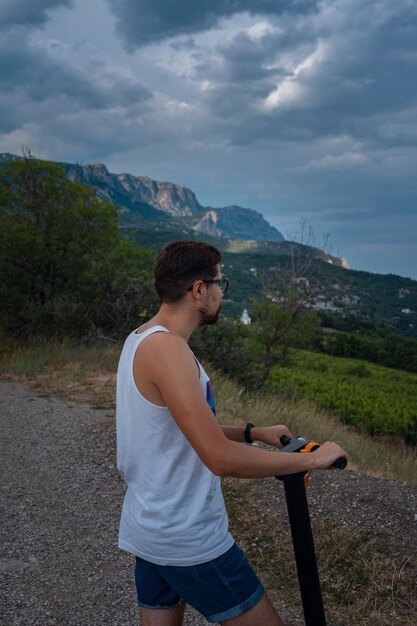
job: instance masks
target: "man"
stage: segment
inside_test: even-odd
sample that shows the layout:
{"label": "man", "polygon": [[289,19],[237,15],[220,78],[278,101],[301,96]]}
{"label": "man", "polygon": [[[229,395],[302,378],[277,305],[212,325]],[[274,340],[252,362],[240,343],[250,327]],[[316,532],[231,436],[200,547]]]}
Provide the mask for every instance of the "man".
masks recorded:
{"label": "man", "polygon": [[242,443],[256,440],[279,448],[282,435],[292,436],[286,426],[260,427],[221,427],[215,418],[214,397],[208,377],[186,343],[197,326],[217,321],[228,282],[221,274],[219,250],[207,244],[191,241],[179,241],[166,245],[158,255],[154,267],[155,287],[162,301],[158,313],[147,323],[131,333],[125,342],[119,363],[117,385],[117,425],[118,467],[128,486],[124,501],[120,524],[119,547],[136,556],[136,583],[142,626],[182,626],[185,603],[192,605],[210,622],[234,626],[284,626],[265,593],[262,585],[228,531],[228,522],[220,486],[220,477],[260,478],[308,470],[329,468],[338,457],[347,455],[337,444],[328,442],[310,454],[279,454]]}

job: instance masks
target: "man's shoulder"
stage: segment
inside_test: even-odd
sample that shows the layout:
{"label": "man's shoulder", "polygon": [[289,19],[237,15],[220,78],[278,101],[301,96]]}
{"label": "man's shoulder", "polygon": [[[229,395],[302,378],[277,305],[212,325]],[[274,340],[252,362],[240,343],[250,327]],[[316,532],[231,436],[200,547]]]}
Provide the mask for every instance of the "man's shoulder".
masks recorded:
{"label": "man's shoulder", "polygon": [[179,335],[173,332],[165,330],[156,330],[144,337],[140,343],[139,349],[141,354],[156,358],[160,358],[164,355],[171,356],[184,354],[185,355],[189,353],[190,349],[187,342]]}
{"label": "man's shoulder", "polygon": [[134,371],[139,375],[148,377],[157,385],[156,381],[160,380],[161,374],[175,380],[178,373],[188,372],[189,376],[199,373],[199,369],[196,370],[196,363],[195,358],[186,341],[183,337],[172,332],[155,332],[143,339],[139,345],[134,358]]}

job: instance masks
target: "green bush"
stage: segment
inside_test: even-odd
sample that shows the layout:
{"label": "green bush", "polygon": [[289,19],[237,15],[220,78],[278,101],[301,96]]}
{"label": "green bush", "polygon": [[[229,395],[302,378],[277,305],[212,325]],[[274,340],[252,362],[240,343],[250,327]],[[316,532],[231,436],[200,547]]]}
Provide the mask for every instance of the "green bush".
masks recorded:
{"label": "green bush", "polygon": [[0,332],[3,336],[19,338],[32,336],[47,335],[84,337],[89,336],[121,336],[151,310],[155,303],[151,277],[152,254],[120,241],[116,208],[109,203],[97,198],[93,189],[70,181],[63,170],[57,165],[27,157],[4,165],[0,172],[0,297],[2,304],[0,319]]}

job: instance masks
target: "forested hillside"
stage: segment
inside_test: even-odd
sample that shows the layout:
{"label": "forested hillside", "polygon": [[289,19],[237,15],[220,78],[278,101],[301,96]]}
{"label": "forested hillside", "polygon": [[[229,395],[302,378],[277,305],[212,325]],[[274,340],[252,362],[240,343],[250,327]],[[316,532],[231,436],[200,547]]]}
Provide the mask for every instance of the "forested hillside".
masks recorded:
{"label": "forested hillside", "polygon": [[[254,301],[267,297],[279,299],[285,296],[290,287],[302,292],[303,305],[318,312],[343,316],[353,316],[361,320],[367,320],[374,324],[383,324],[396,333],[417,338],[417,281],[391,274],[383,275],[343,268],[339,259],[315,247],[294,242],[260,242],[224,240],[205,235],[199,237],[216,245],[222,252],[224,274],[230,278],[230,287],[224,302],[224,315],[237,316],[246,308],[250,310]],[[153,232],[147,229],[133,229],[122,229],[122,237],[150,250],[157,250],[170,240],[190,238],[189,233],[180,230],[172,231],[161,229]]]}
{"label": "forested hillside", "polygon": [[[280,244],[241,243],[221,241],[224,273],[231,281],[224,303],[225,318],[216,327],[200,329],[192,339],[191,345],[199,355],[255,393],[266,387],[285,397],[308,397],[345,421],[372,434],[398,435],[413,445],[417,444],[415,397],[417,382],[417,340],[394,333],[391,328],[413,335],[412,313],[398,314],[399,307],[417,310],[416,282],[393,276],[381,276],[347,270],[331,264],[311,247],[286,244],[285,254],[278,254]],[[150,317],[158,306],[152,283],[152,267],[155,251],[137,246],[138,231],[120,233],[116,209],[111,203],[98,198],[91,188],[70,181],[59,166],[29,157],[2,165],[0,181],[0,337],[3,350],[29,339],[33,343],[52,339],[81,341],[85,343],[121,341],[130,330]],[[249,308],[253,323],[246,327],[239,320],[244,305]],[[162,243],[159,237],[153,244],[154,249]]]}

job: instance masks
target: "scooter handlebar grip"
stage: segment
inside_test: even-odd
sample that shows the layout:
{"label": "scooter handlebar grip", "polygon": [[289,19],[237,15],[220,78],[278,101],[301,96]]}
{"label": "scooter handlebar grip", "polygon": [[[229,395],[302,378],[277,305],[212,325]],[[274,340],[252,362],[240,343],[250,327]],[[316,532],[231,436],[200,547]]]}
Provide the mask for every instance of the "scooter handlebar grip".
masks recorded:
{"label": "scooter handlebar grip", "polygon": [[[344,457],[338,457],[332,466],[336,468],[341,470],[345,468],[347,465],[347,459]],[[292,440],[291,438],[285,435],[282,435],[280,439],[282,446],[285,446],[289,444]]]}
{"label": "scooter handlebar grip", "polygon": [[334,467],[338,469],[344,469],[347,465],[347,461],[345,457],[340,457],[334,462],[333,467]]}

